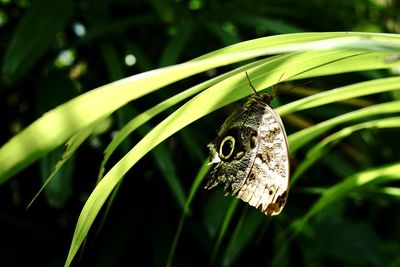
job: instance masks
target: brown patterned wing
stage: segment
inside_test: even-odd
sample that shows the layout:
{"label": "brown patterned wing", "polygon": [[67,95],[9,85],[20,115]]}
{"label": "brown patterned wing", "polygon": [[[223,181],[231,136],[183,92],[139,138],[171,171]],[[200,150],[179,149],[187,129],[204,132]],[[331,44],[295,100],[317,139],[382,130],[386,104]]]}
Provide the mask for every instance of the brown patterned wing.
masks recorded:
{"label": "brown patterned wing", "polygon": [[249,174],[245,182],[236,195],[240,199],[259,209],[267,215],[276,215],[280,213],[286,202],[289,189],[289,166],[288,145],[286,133],[282,122],[278,114],[273,111],[267,104],[257,134],[257,143],[255,148],[256,154]]}

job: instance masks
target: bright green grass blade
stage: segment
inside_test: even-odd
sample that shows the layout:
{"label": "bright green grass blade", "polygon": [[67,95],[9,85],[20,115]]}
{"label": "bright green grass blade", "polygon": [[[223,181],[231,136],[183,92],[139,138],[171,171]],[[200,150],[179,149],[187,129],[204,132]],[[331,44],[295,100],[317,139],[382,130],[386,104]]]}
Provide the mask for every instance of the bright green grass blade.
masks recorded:
{"label": "bright green grass blade", "polygon": [[362,123],[347,127],[329,136],[320,142],[308,151],[306,157],[296,169],[291,179],[291,185],[293,185],[302,174],[319,159],[325,155],[329,150],[332,146],[339,142],[344,138],[352,134],[357,131],[368,129],[396,128],[400,127],[400,117],[391,117],[388,118],[370,121]]}
{"label": "bright green grass blade", "polygon": [[351,193],[353,193],[363,188],[363,186],[370,184],[374,184],[388,182],[400,179],[400,163],[394,163],[392,164],[369,169],[355,174],[347,178],[341,182],[331,187],[324,192],[321,197],[317,200],[304,217],[301,218],[292,223],[291,228],[297,233],[303,229],[308,221],[322,210],[347,196]]}
{"label": "bright green grass blade", "polygon": [[400,101],[393,101],[385,103],[381,104],[378,104],[361,109],[351,112],[342,115],[326,121],[320,123],[308,128],[304,129],[293,134],[288,137],[290,148],[291,153],[293,153],[306,144],[321,134],[334,127],[340,124],[348,122],[365,118],[371,116],[396,113],[396,112],[400,112]]}
{"label": "bright green grass blade", "polygon": [[[120,180],[125,173],[144,155],[161,142],[173,134],[197,119],[223,106],[239,99],[251,93],[248,82],[243,72],[228,78],[202,92],[189,101],[170,116],[158,125],[129,152],[107,173],[92,193],[85,205],[78,220],[70,250],[66,264],[68,266],[86,235],[98,212],[114,187]],[[334,62],[336,65],[345,54],[347,59],[354,54],[353,60],[358,60],[357,56],[360,52],[341,51],[335,53],[328,51],[325,52],[309,52],[292,54],[268,64],[263,65],[249,70],[249,75],[257,88],[265,88],[270,86],[275,83],[281,77],[283,72],[289,77],[294,76],[301,72],[304,73],[305,66],[312,70],[319,68],[331,67],[329,63]],[[381,65],[381,60],[379,56],[371,57],[371,61],[375,59]],[[307,59],[314,59],[317,63],[308,62]],[[349,60],[344,67],[348,66]],[[371,56],[375,53],[370,53]]]}
{"label": "bright green grass blade", "polygon": [[[368,33],[354,32],[356,33],[342,32],[328,32],[324,33],[299,33],[278,35],[256,39],[239,43],[207,54],[203,56],[199,57],[193,60],[198,60],[216,56],[221,54],[221,52],[228,53],[232,52],[237,53],[245,52],[248,50],[257,50],[268,47],[268,55],[301,51],[305,51],[345,49],[356,49],[368,51],[384,51],[396,53],[398,51],[400,42],[400,36],[396,34]],[[265,42],[265,38],[268,38],[268,43]]]}
{"label": "bright green grass blade", "polygon": [[370,188],[366,190],[368,193],[377,194],[381,197],[388,197],[393,199],[397,201],[400,201],[400,188],[396,187],[376,187],[378,188],[373,187],[375,188]]}
{"label": "bright green grass blade", "polygon": [[[185,63],[155,70],[129,77],[106,85],[81,95],[50,111],[37,120],[0,148],[0,183],[4,183],[7,179],[45,154],[62,144],[75,133],[101,117],[107,116],[128,102],[147,94],[174,82],[209,69],[265,55],[294,51],[355,48],[393,52],[398,51],[400,47],[400,39],[399,35],[383,34],[341,33],[310,33],[306,34],[293,34],[276,36],[257,39],[233,45],[208,54]],[[386,67],[391,67],[388,63]]]}
{"label": "bright green grass blade", "polygon": [[[357,83],[312,95],[277,108],[276,110],[282,115],[293,112],[307,109],[331,103],[345,100],[362,96],[386,92],[395,90],[400,89],[400,77],[390,77],[388,78],[384,78],[363,82]],[[292,148],[294,152],[298,148]]]}
{"label": "bright green grass blade", "polygon": [[168,267],[172,265],[172,261],[175,253],[178,241],[179,241],[180,235],[182,231],[185,220],[195,195],[211,167],[212,166],[208,164],[208,160],[204,162],[198,173],[195,178],[190,190],[189,194],[186,200],[178,226],[177,230],[174,237],[173,243],[172,243],[168,258],[166,265]]}

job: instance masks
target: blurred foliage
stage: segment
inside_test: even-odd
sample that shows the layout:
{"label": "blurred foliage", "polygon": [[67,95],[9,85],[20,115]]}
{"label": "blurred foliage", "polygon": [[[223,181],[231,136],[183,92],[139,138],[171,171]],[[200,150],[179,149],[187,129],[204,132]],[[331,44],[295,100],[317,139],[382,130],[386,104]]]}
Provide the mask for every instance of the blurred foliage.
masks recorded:
{"label": "blurred foliage", "polygon": [[[292,156],[294,170],[318,151],[325,155],[298,178],[290,193],[288,203],[281,216],[269,218],[220,192],[203,192],[201,180],[207,170],[200,167],[208,156],[206,145],[213,137],[220,124],[236,105],[202,118],[158,146],[129,172],[93,225],[82,253],[72,262],[77,266],[119,266],[141,262],[146,266],[165,266],[170,258],[172,266],[204,266],[212,263],[217,266],[400,266],[400,252],[399,182],[394,179],[400,158],[399,128],[394,126],[379,126],[379,116],[373,127],[361,130],[350,128],[349,136],[334,138],[336,133],[352,124],[334,124],[326,140],[334,140],[320,148],[314,143],[306,144]],[[320,1],[266,0],[241,1],[163,0],[142,1],[114,0],[61,1],[41,0],[0,0],[0,54],[1,64],[0,103],[1,114],[0,143],[4,143],[46,112],[74,97],[109,82],[149,70],[186,61],[223,47],[243,41],[282,33],[340,31],[399,32],[399,4],[395,1],[355,0]],[[191,77],[133,101],[69,142],[70,147],[83,143],[72,157],[58,171],[29,209],[25,209],[50,175],[60,158],[70,158],[61,146],[16,175],[0,187],[1,205],[0,213],[1,249],[0,266],[19,266],[28,262],[32,266],[59,266],[64,264],[79,213],[96,184],[105,149],[119,130],[138,114],[190,87],[239,66],[234,64]],[[284,119],[289,134],[340,115],[386,101],[399,99],[398,90],[362,97],[302,111]],[[281,86],[290,88],[277,100],[282,104],[322,91],[372,79],[396,75],[394,69],[346,73],[291,82]],[[126,137],[104,168],[109,169],[147,133],[173,110],[169,109]],[[376,173],[379,181],[364,180]],[[355,181],[361,182],[360,188],[353,191]],[[331,194],[341,197],[332,202]]]}

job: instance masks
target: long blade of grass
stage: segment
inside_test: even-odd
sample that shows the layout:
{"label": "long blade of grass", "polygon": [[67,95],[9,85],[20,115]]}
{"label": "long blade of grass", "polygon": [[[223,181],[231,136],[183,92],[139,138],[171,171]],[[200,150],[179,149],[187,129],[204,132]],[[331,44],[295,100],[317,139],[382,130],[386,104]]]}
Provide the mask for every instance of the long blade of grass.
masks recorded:
{"label": "long blade of grass", "polygon": [[365,190],[372,194],[375,195],[375,194],[379,196],[377,197],[388,197],[396,201],[400,201],[400,188],[396,187],[375,187]]}
{"label": "long blade of grass", "polygon": [[282,115],[296,111],[304,110],[323,105],[331,103],[345,100],[362,96],[381,93],[395,90],[400,89],[400,77],[390,77],[388,78],[383,78],[362,82],[349,85],[337,88],[309,96],[277,108],[276,110]]}
{"label": "long blade of grass", "polygon": [[400,49],[400,37],[396,35],[385,34],[339,33],[328,33],[310,34],[293,34],[262,38],[237,44],[208,54],[185,63],[155,70],[129,77],[106,85],[81,95],[50,111],[37,120],[0,148],[0,184],[10,177],[56,147],[62,144],[77,131],[86,127],[99,118],[110,114],[128,102],[174,82],[209,69],[261,56],[294,51],[357,48],[368,50],[395,52]]}
{"label": "long blade of grass", "polygon": [[288,137],[290,148],[291,153],[293,153],[306,144],[321,134],[334,127],[341,124],[355,120],[357,120],[372,116],[395,113],[400,111],[400,101],[394,101],[385,103],[373,105],[368,107],[344,114],[340,116],[334,118],[320,123],[308,128],[304,129],[293,134]]}
{"label": "long blade of grass", "polygon": [[293,185],[301,175],[319,159],[325,155],[333,145],[339,142],[344,138],[347,137],[355,132],[360,130],[374,128],[374,129],[391,128],[396,128],[400,127],[400,117],[391,117],[388,118],[370,121],[350,126],[343,129],[329,136],[320,142],[308,151],[306,157],[296,169],[291,179],[291,185]]}

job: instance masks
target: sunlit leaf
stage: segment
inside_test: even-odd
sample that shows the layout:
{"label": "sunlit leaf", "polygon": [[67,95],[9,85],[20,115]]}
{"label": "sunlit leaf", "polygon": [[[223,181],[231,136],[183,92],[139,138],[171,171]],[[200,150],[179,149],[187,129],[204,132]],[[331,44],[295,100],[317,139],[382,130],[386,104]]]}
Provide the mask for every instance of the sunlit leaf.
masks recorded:
{"label": "sunlit leaf", "polygon": [[[354,132],[366,129],[377,129],[392,128],[396,128],[400,127],[400,117],[391,117],[378,120],[375,120],[362,123],[347,127],[329,136],[320,142],[308,151],[306,158],[302,162],[297,168],[291,178],[291,184],[293,185],[302,174],[319,159],[325,154],[327,153],[332,146],[344,138],[354,133]],[[399,107],[400,103],[391,103],[395,105],[393,106]]]}
{"label": "sunlit leaf", "polygon": [[[117,81],[86,93],[50,111],[29,126],[17,136],[13,138],[0,149],[0,163],[3,167],[0,171],[0,183],[53,149],[64,143],[73,134],[101,117],[107,116],[128,102],[181,79],[209,69],[260,56],[293,51],[356,48],[384,51],[388,51],[388,54],[382,52],[370,53],[371,58],[359,65],[360,57],[356,62],[354,56],[363,55],[362,50],[352,51],[339,50],[335,52],[308,53],[293,55],[277,68],[279,61],[269,67],[279,70],[275,81],[284,72],[287,77],[303,78],[312,75],[327,75],[326,68],[315,68],[324,62],[338,65],[337,60],[346,58],[349,70],[363,70],[390,67],[395,66],[399,62],[386,63],[384,59],[389,56],[391,51],[397,51],[400,44],[400,38],[396,35],[348,33],[324,33],[318,34],[308,33],[267,37],[237,44],[205,55],[185,63],[140,74]],[[299,60],[303,55],[303,62],[304,66],[301,71],[305,74],[300,75],[300,66],[296,69],[289,67],[293,60]],[[256,88],[272,85],[264,82],[260,85],[257,80],[266,76],[265,72],[253,76]],[[239,99],[236,97],[222,102],[220,106]],[[336,67],[331,73],[337,73],[347,71]],[[21,144],[31,143],[28,149],[22,149]],[[216,108],[212,108],[205,111],[209,112]]]}

